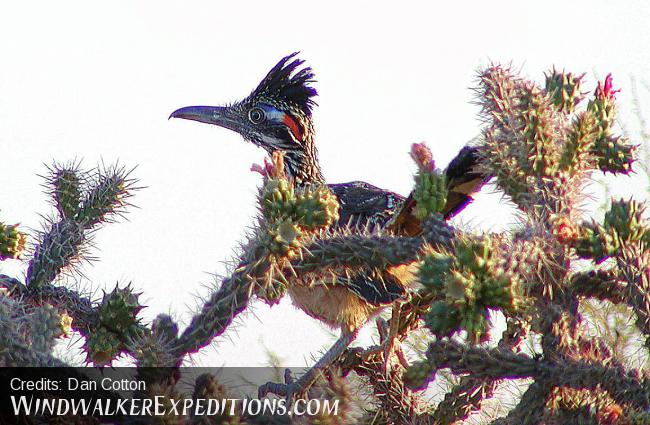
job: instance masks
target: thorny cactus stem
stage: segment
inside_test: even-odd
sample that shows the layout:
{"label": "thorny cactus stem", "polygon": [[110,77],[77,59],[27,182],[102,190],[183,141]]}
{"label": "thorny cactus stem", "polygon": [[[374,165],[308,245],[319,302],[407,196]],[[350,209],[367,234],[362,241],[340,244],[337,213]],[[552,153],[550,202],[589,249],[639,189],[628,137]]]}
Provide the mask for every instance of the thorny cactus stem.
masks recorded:
{"label": "thorny cactus stem", "polygon": [[84,259],[88,259],[84,252],[90,242],[92,230],[99,224],[111,221],[124,213],[128,198],[132,196],[132,192],[139,188],[134,185],[138,182],[130,177],[131,170],[116,166],[96,170],[91,173],[81,173],[77,166],[62,166],[55,163],[50,170],[51,174],[46,184],[54,199],[59,215],[59,220],[52,219],[46,225],[46,230],[37,235],[37,240],[27,273],[27,285],[37,288],[50,283],[63,271],[73,269],[75,265]]}

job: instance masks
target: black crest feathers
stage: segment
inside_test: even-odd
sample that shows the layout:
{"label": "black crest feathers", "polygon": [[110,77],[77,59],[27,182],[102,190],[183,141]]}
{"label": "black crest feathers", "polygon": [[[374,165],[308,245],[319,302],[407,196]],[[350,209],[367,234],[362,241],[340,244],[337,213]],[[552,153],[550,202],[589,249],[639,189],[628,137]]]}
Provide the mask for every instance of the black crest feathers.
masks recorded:
{"label": "black crest feathers", "polygon": [[285,103],[299,108],[306,114],[311,116],[312,108],[315,104],[313,99],[317,94],[316,89],[308,85],[314,81],[314,75],[310,67],[300,67],[305,62],[300,59],[293,59],[299,52],[295,52],[282,58],[269,72],[253,92],[251,97],[266,97],[276,101]]}

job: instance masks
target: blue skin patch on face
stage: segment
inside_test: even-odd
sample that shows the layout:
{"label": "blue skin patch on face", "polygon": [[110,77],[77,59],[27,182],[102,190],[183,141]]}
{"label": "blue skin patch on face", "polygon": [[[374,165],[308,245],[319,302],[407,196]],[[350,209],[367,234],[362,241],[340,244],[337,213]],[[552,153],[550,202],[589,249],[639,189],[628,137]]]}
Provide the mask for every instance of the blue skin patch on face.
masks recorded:
{"label": "blue skin patch on face", "polygon": [[259,104],[258,107],[264,110],[267,120],[278,123],[282,123],[285,115],[285,113],[267,104]]}

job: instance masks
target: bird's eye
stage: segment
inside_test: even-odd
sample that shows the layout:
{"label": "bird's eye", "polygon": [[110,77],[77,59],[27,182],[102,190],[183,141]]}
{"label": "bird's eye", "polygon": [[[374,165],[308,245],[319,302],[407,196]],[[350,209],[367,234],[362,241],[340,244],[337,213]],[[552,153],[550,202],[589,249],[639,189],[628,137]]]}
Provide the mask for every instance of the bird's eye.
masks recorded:
{"label": "bird's eye", "polygon": [[264,121],[266,117],[264,111],[260,108],[252,108],[248,113],[249,120],[254,124],[258,124]]}

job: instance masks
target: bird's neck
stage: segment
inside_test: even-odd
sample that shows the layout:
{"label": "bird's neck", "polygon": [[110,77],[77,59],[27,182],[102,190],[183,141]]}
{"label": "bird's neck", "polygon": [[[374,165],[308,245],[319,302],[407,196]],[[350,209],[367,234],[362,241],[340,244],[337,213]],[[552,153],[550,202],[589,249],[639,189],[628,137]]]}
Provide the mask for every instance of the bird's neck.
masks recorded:
{"label": "bird's neck", "polygon": [[325,181],[320,166],[317,149],[314,140],[314,135],[313,130],[306,133],[300,150],[287,150],[285,153],[285,168],[291,176],[295,179],[296,183],[304,185],[316,183],[317,184],[323,184]]}

